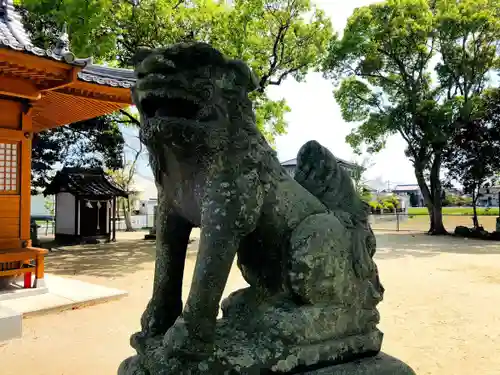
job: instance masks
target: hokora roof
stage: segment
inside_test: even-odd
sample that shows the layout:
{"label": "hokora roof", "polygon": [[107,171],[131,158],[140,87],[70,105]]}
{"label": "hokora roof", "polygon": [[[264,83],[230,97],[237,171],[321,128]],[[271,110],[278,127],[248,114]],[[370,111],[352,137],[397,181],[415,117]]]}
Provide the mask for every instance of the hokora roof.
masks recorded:
{"label": "hokora roof", "polygon": [[56,194],[62,192],[68,192],[78,197],[92,199],[108,199],[119,196],[126,198],[129,194],[119,187],[112,181],[107,176],[101,168],[64,168],[57,172],[55,177],[43,193],[46,196]]}
{"label": "hokora roof", "polygon": [[0,79],[9,83],[0,86],[0,94],[29,100],[33,107],[32,117],[34,132],[92,118],[116,111],[132,104],[130,89],[135,83],[134,75],[132,70],[108,67],[93,64],[91,58],[78,59],[70,50],[68,33],[64,27],[54,47],[47,50],[34,46],[22,23],[21,15],[16,11],[12,0],[0,0]]}

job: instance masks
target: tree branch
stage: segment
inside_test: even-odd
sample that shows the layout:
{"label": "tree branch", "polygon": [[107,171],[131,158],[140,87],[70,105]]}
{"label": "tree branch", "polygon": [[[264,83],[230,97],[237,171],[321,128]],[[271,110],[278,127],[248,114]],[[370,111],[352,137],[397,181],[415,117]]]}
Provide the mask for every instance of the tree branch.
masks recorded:
{"label": "tree branch", "polygon": [[178,2],[174,5],[172,9],[176,10],[178,7],[184,3],[185,3],[185,0],[178,0]]}
{"label": "tree branch", "polygon": [[307,66],[307,64],[302,64],[294,68],[289,69],[285,71],[280,75],[278,79],[274,81],[270,80],[268,82],[269,85],[280,85],[285,78],[289,75],[300,70],[301,69]]}
{"label": "tree branch", "polygon": [[139,128],[140,124],[141,126],[140,121],[139,121],[134,117],[126,111],[122,109],[120,109],[119,112],[129,118],[130,121],[129,122],[134,124],[138,126]]}

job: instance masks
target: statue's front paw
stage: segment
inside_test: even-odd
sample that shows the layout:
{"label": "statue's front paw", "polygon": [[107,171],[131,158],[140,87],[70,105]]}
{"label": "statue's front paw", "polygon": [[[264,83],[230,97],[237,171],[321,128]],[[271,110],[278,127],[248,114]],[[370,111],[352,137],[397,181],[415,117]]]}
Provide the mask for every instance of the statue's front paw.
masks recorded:
{"label": "statue's front paw", "polygon": [[189,357],[204,358],[212,354],[213,343],[199,339],[201,338],[194,337],[189,332],[184,319],[178,318],[172,326],[168,330],[163,339],[163,346],[166,351],[166,355],[169,357],[180,355]]}
{"label": "statue's front paw", "polygon": [[224,318],[230,315],[235,317],[242,316],[240,317],[246,316],[251,312],[256,302],[256,294],[253,288],[248,287],[243,289],[238,290],[230,294],[226,299],[222,301],[221,306]]}

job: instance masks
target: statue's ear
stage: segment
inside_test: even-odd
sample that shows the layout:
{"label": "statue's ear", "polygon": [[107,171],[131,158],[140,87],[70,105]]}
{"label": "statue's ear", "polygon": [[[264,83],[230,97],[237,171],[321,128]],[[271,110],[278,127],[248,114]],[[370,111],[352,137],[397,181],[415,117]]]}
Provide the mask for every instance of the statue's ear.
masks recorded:
{"label": "statue's ear", "polygon": [[234,85],[242,86],[246,88],[247,92],[251,92],[259,88],[259,80],[250,68],[244,61],[240,60],[229,60],[227,63],[228,66],[233,73],[235,78]]}
{"label": "statue's ear", "polygon": [[144,59],[150,55],[153,51],[151,48],[145,47],[139,47],[135,53],[132,57],[130,61],[133,66],[136,66],[140,64]]}

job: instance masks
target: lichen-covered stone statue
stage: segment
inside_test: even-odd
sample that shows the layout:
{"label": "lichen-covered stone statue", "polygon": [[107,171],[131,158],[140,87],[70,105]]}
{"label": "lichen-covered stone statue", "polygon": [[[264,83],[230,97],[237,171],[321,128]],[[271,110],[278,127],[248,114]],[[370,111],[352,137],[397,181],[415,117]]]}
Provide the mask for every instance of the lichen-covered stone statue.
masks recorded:
{"label": "lichen-covered stone statue", "polygon": [[[130,340],[138,354],[123,362],[119,370],[121,375],[224,374],[260,374],[307,370],[309,366],[344,362],[377,354],[381,349],[382,334],[376,327],[380,317],[376,308],[384,293],[374,261],[375,238],[367,221],[367,208],[355,193],[349,176],[339,166],[330,152],[315,141],[306,143],[299,152],[295,178],[290,177],[281,166],[274,152],[257,129],[249,93],[257,87],[257,80],[245,63],[227,59],[218,51],[203,43],[176,44],[170,48],[138,51],[136,70],[137,80],[132,96],[141,116],[141,139],[147,145],[159,195],[156,265],[152,297],[141,319],[142,330]],[[191,289],[184,308],[181,296],[184,263],[189,236],[193,227],[201,227],[201,237]],[[238,265],[249,287],[235,292],[222,303],[223,319],[216,319],[229,272],[236,256]]]}

